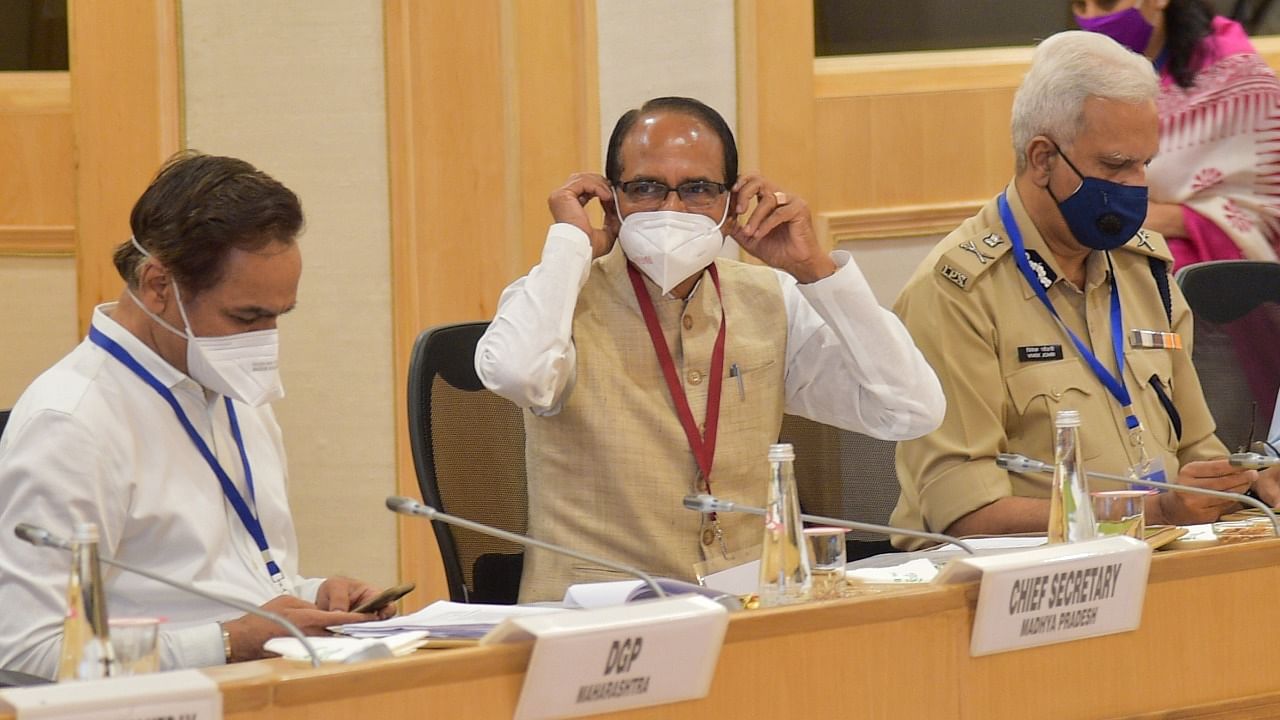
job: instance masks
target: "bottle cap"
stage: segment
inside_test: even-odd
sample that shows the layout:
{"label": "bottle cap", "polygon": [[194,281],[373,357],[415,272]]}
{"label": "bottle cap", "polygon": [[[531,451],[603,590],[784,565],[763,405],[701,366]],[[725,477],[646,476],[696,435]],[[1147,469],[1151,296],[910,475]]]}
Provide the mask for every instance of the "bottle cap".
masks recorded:
{"label": "bottle cap", "polygon": [[1060,410],[1056,412],[1055,421],[1055,426],[1060,427],[1078,427],[1081,425],[1079,412],[1076,410]]}
{"label": "bottle cap", "polygon": [[87,522],[80,522],[75,525],[73,533],[72,542],[78,543],[95,542],[99,542],[99,534],[98,529],[95,523]]}
{"label": "bottle cap", "polygon": [[793,446],[789,443],[770,444],[768,455],[768,460],[772,462],[775,461],[794,461],[795,457]]}

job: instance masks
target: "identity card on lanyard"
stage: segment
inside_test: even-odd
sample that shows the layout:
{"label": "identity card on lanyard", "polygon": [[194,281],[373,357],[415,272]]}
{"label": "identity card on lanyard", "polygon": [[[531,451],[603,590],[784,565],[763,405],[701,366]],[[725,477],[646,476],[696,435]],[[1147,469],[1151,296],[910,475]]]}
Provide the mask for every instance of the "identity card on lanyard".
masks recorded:
{"label": "identity card on lanyard", "polygon": [[[706,492],[711,493],[711,474],[717,438],[726,338],[726,323],[717,267],[713,262],[707,269],[722,306],[720,326],[713,346],[705,421],[705,433],[700,433],[683,388],[677,376],[672,355],[663,335],[653,302],[649,296],[639,271],[628,261],[627,271],[651,340],[680,421],[706,487]],[[724,540],[724,535],[717,514],[709,512],[708,516],[713,525],[715,536],[726,559],[730,555]]]}
{"label": "identity card on lanyard", "polygon": [[256,511],[256,502],[253,479],[234,407],[230,398],[224,398],[231,431],[241,458],[249,496],[248,501],[243,497],[204,440],[198,433],[172,392],[122,347],[95,327],[90,326],[89,339],[122,363],[154,390],[169,404],[191,440],[219,481],[224,494],[260,551],[266,570],[272,581],[282,593],[293,595],[292,584],[275,561]]}
{"label": "identity card on lanyard", "polygon": [[1113,352],[1116,360],[1117,374],[1113,375],[1096,356],[1061,319],[1028,260],[1020,230],[1004,193],[1000,194],[998,204],[1002,221],[1010,237],[1014,259],[1023,277],[1063,331],[1068,337],[1096,376],[1122,408],[1129,433],[1130,443],[1136,447],[1139,457],[1138,462],[1129,469],[1130,477],[1164,483],[1167,479],[1162,458],[1149,456],[1145,447],[1143,428],[1134,410],[1129,392],[1124,383],[1123,320],[1116,276],[1109,252],[1106,259],[1111,270],[1110,327]]}

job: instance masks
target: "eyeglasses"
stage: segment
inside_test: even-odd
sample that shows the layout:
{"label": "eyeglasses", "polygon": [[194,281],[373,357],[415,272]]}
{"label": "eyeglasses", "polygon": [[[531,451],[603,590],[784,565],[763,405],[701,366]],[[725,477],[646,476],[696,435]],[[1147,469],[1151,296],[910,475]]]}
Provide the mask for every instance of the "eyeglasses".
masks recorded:
{"label": "eyeglasses", "polygon": [[661,205],[672,191],[676,192],[684,205],[690,209],[704,209],[715,205],[728,188],[725,184],[707,181],[691,181],[672,187],[661,182],[645,180],[617,183],[623,194],[631,204],[644,208],[655,208]]}

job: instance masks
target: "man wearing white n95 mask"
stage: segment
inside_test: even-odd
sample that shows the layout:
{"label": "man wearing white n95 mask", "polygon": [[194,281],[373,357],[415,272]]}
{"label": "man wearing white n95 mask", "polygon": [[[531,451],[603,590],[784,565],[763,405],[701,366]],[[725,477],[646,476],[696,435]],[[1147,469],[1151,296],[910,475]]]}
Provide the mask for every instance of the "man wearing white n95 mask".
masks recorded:
{"label": "man wearing white n95 mask", "polygon": [[[503,292],[496,317],[477,348],[476,368],[487,387],[525,408],[530,534],[678,579],[750,558],[761,534],[759,521],[741,515],[699,516],[681,508],[684,494],[707,491],[736,502],[764,504],[767,446],[777,440],[784,411],[887,439],[913,438],[937,426],[945,409],[939,383],[898,320],[879,306],[848,252],[821,252],[806,204],[756,174],[738,178],[736,145],[720,114],[694,99],[661,97],[623,115],[610,137],[605,176],[578,173],[548,198],[553,219],[540,264]],[[526,558],[521,587],[522,601],[557,598],[571,582],[619,578],[613,573],[534,550]],[[727,235],[771,268],[717,258]],[[604,227],[593,227],[585,207],[595,199],[604,208]]]}
{"label": "man wearing white n95 mask", "polygon": [[[127,286],[117,302],[96,307],[87,340],[33,382],[16,404],[0,445],[0,611],[0,667],[51,677],[57,667],[68,573],[67,556],[27,546],[11,532],[17,523],[30,522],[65,536],[78,520],[98,524],[103,554],[211,592],[253,603],[285,616],[307,633],[323,635],[325,626],[373,618],[347,611],[377,591],[349,578],[307,579],[297,575],[297,544],[285,492],[287,469],[280,429],[267,403],[284,395],[277,371],[276,318],[294,308],[302,260],[295,240],[304,219],[296,196],[283,185],[239,159],[185,153],[170,160],[139,199],[130,218],[134,237],[119,246],[113,260]],[[132,575],[104,569],[107,603],[111,616],[162,616],[161,663],[164,668],[204,666],[262,656],[262,642],[285,631],[273,624]]]}

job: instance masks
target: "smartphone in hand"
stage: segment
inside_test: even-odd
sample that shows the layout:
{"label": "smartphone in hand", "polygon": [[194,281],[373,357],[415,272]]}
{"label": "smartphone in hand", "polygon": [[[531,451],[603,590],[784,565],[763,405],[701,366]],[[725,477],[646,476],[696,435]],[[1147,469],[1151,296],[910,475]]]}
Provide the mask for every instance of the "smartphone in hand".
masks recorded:
{"label": "smartphone in hand", "polygon": [[352,609],[351,612],[358,613],[372,613],[377,612],[406,595],[415,589],[415,584],[410,583],[399,585],[384,590],[372,598]]}

